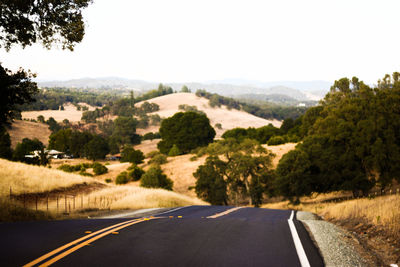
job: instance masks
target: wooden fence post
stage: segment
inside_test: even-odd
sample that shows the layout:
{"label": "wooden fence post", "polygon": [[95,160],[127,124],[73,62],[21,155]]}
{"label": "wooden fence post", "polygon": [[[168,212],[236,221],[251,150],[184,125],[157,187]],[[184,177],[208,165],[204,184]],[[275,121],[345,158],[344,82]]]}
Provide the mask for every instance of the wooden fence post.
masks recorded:
{"label": "wooden fence post", "polygon": [[67,197],[65,194],[65,213],[67,213],[68,212],[67,207]]}
{"label": "wooden fence post", "polygon": [[56,198],[57,206],[57,214],[59,211],[59,197],[57,194]]}

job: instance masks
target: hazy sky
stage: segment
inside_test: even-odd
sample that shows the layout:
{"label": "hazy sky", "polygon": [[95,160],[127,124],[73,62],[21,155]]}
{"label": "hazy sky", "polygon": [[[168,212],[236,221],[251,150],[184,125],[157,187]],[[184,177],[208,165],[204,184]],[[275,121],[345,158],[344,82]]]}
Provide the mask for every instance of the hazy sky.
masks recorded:
{"label": "hazy sky", "polygon": [[242,0],[204,0],[200,1],[184,0],[139,0],[96,0],[85,12],[86,32],[83,42],[77,45],[74,52],[53,49],[49,51],[39,45],[22,49],[15,47],[9,52],[0,51],[0,60],[6,68],[15,69],[21,67],[37,72],[39,80],[66,79],[86,77],[114,76],[160,82],[182,82],[215,80],[229,78],[238,78],[265,81],[292,80],[323,80],[332,81],[338,78],[356,76],[369,83],[374,83],[385,74],[400,70],[400,0]]}

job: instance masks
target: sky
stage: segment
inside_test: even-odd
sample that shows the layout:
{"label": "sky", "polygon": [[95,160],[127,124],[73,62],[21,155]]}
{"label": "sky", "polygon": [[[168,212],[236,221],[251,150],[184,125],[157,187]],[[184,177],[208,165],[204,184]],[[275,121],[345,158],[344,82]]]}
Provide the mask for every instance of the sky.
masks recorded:
{"label": "sky", "polygon": [[156,82],[200,82],[232,78],[262,81],[303,81],[318,80],[333,81],[340,78],[356,76],[368,83],[374,83],[385,74],[400,70],[400,19],[399,15],[400,1],[396,0],[245,0],[204,0],[200,1],[188,0],[96,0],[85,11],[86,33],[82,42],[77,44],[73,53],[55,47],[49,51],[38,44],[27,48],[13,47],[9,53],[0,49],[0,60],[4,66],[15,71],[19,66],[37,73],[39,81],[54,80],[64,80],[86,77],[105,77],[112,76]]}

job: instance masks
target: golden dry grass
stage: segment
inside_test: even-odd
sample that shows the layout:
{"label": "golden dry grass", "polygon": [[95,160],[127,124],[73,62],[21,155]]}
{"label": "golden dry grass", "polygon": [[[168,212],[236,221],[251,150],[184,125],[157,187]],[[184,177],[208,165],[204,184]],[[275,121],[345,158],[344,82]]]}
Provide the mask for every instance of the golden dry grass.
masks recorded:
{"label": "golden dry grass", "polygon": [[174,207],[192,205],[208,205],[208,203],[196,198],[183,195],[174,192],[161,189],[154,189],[144,188],[132,185],[123,185],[119,186],[114,186],[94,192],[88,195],[91,199],[96,198],[98,199],[103,198],[109,198],[114,199],[109,207],[111,210],[130,209],[155,208],[160,207]]}
{"label": "golden dry grass", "polygon": [[91,183],[95,181],[94,179],[74,174],[66,173],[62,171],[20,163],[8,161],[0,158],[0,196],[5,196],[9,194],[11,186],[13,194],[30,193],[37,193],[49,191],[60,188],[68,187],[76,184]]}
{"label": "golden dry grass", "polygon": [[10,135],[12,148],[15,148],[18,142],[21,142],[23,138],[27,138],[32,139],[36,138],[42,142],[47,147],[49,138],[51,132],[48,128],[47,124],[31,122],[27,121],[17,120],[12,123],[12,128],[8,131]]}
{"label": "golden dry grass", "polygon": [[[272,123],[275,127],[280,127],[281,122],[277,120],[266,120],[248,113],[234,109],[228,110],[226,106],[224,106],[213,108],[209,106],[209,99],[198,97],[192,93],[177,93],[146,100],[151,103],[157,103],[161,109],[153,114],[158,114],[162,117],[169,117],[180,111],[178,107],[183,104],[194,106],[196,106],[198,110],[205,112],[210,120],[210,124],[214,127],[218,123],[222,124],[222,129],[215,129],[217,133],[216,137],[219,137],[227,130],[238,127],[246,128],[251,127],[261,127]],[[154,132],[158,130],[158,127],[151,127],[153,128],[141,131],[141,134],[148,132]],[[139,107],[142,103],[137,103]]]}
{"label": "golden dry grass", "polygon": [[262,206],[263,208],[278,209],[293,209],[307,211],[315,213],[327,219],[338,220],[350,220],[362,222],[381,227],[393,235],[400,237],[400,195],[391,195],[368,199],[368,198],[357,199],[345,201],[338,203],[322,203],[320,202],[331,198],[334,196],[347,196],[347,193],[337,193],[323,194],[314,198],[303,198],[301,204],[296,206],[290,205],[288,201],[266,204]]}
{"label": "golden dry grass", "polygon": [[145,155],[152,151],[158,150],[157,145],[160,140],[161,139],[156,139],[154,140],[145,140],[140,143],[142,144],[136,145],[135,144],[134,149],[139,150],[141,150]]}
{"label": "golden dry grass", "polygon": [[[50,110],[34,111],[30,111],[22,112],[22,118],[30,119],[34,119],[36,120],[39,115],[40,115],[44,116],[46,121],[49,117],[53,117],[57,122],[61,122],[65,119],[67,119],[71,122],[79,122],[81,119],[83,111],[78,111],[76,107],[72,104],[68,103],[64,105],[65,110]],[[80,103],[80,104],[85,105],[89,107],[89,110],[93,110],[96,108],[89,106],[90,105]]]}
{"label": "golden dry grass", "polygon": [[282,157],[285,154],[292,150],[294,150],[297,143],[287,143],[285,144],[273,146],[263,145],[263,147],[267,149],[276,155],[273,160],[272,163],[273,167],[276,168],[277,164],[278,166],[279,161]]}
{"label": "golden dry grass", "polygon": [[174,182],[173,190],[177,192],[195,198],[196,194],[194,190],[189,190],[189,187],[195,186],[196,180],[193,174],[197,169],[200,165],[205,164],[206,156],[199,158],[195,161],[190,161],[190,158],[194,156],[194,154],[184,155],[173,157],[168,157],[168,162],[162,165],[161,167],[166,175]]}

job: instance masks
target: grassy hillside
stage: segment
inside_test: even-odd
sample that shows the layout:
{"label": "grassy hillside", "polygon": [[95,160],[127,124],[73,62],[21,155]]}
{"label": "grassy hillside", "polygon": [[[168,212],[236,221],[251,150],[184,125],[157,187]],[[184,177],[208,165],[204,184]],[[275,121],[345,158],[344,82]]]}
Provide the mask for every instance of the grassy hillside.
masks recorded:
{"label": "grassy hillside", "polygon": [[[68,103],[64,105],[65,110],[50,110],[32,111],[28,111],[22,112],[22,118],[25,119],[34,119],[36,120],[39,115],[45,116],[44,117],[46,121],[49,117],[53,117],[57,122],[61,122],[65,119],[67,119],[71,122],[79,122],[81,119],[83,112],[82,110],[78,111],[76,107],[72,104]],[[87,106],[90,110],[94,110],[95,108],[89,105],[82,103],[78,103],[83,106]]]}
{"label": "grassy hillside", "polygon": [[[148,102],[157,104],[161,109],[153,114],[158,114],[162,117],[169,117],[182,110],[179,110],[179,105],[185,105],[196,106],[198,110],[205,112],[210,120],[211,125],[215,128],[215,124],[219,123],[222,125],[222,129],[215,129],[217,133],[217,137],[220,137],[226,130],[238,127],[246,128],[251,127],[261,127],[272,123],[275,127],[280,127],[281,122],[277,120],[268,120],[260,118],[245,112],[234,109],[229,110],[224,106],[213,108],[209,106],[209,99],[198,97],[192,93],[178,93],[174,94],[170,94],[148,100]],[[138,133],[143,134],[149,132],[154,132],[158,130],[158,127],[152,127],[142,130],[141,128]],[[143,102],[139,102],[134,106],[140,106]]]}
{"label": "grassy hillside", "polygon": [[90,183],[96,182],[94,179],[74,174],[67,173],[57,170],[14,162],[8,161],[0,158],[0,196],[5,196],[9,194],[10,186],[14,194],[31,193],[39,193],[72,186],[77,184]]}
{"label": "grassy hillside", "polygon": [[8,131],[10,135],[12,148],[15,148],[18,142],[21,142],[23,138],[27,138],[32,139],[36,138],[40,141],[46,146],[48,145],[49,137],[51,133],[47,124],[42,123],[38,123],[20,120],[15,120],[12,125],[12,128]]}

